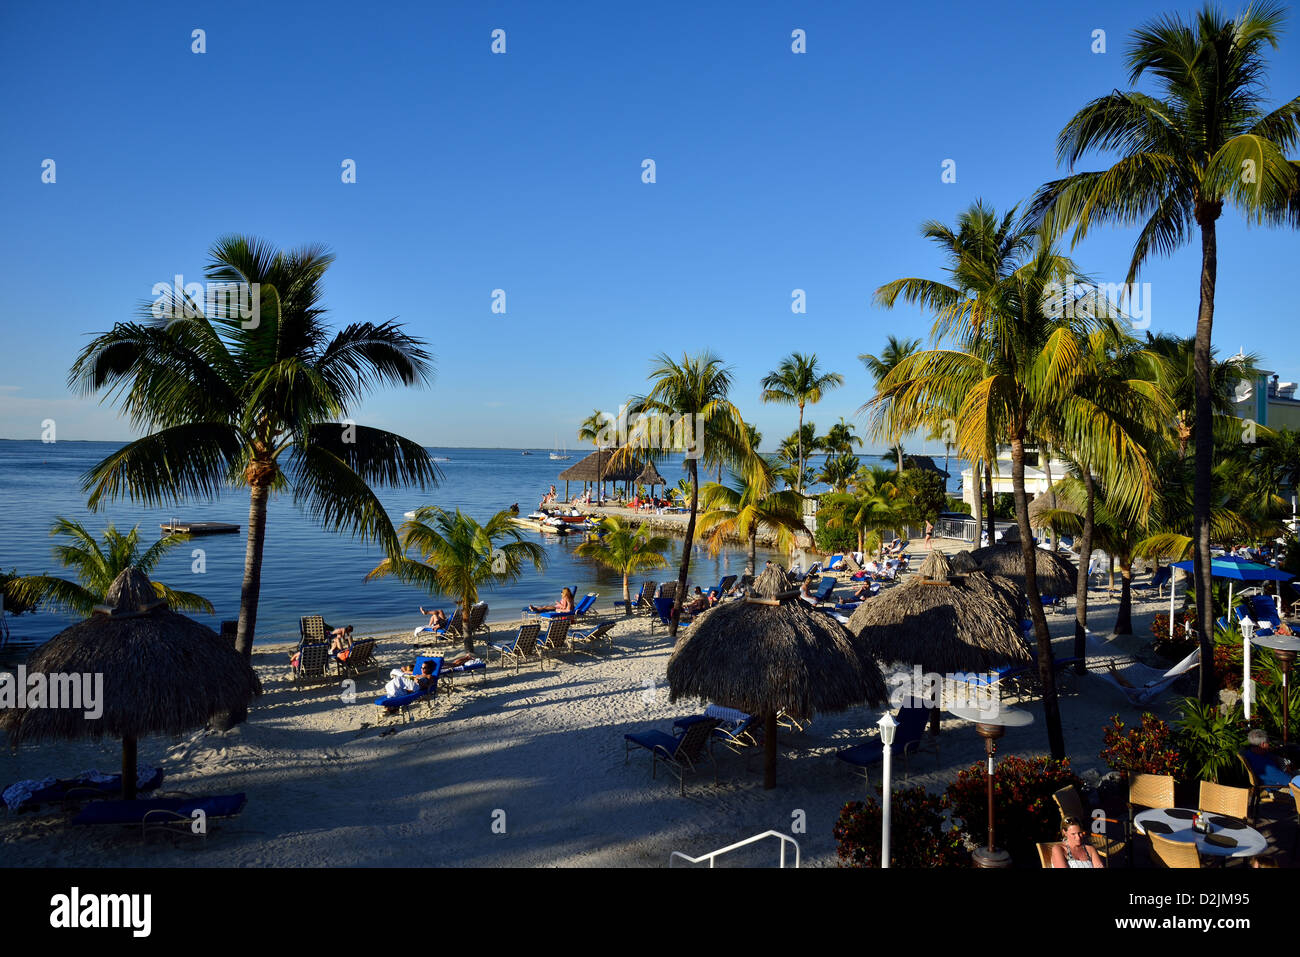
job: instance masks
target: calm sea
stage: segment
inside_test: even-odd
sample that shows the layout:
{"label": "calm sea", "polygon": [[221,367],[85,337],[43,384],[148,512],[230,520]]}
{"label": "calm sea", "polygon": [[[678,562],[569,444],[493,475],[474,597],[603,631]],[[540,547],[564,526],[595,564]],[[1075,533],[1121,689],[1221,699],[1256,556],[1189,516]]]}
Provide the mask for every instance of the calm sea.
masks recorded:
{"label": "calm sea", "polygon": [[[198,537],[170,552],[153,576],[175,588],[199,593],[214,605],[215,615],[194,617],[217,629],[220,620],[238,618],[248,507],[248,490],[231,489],[214,501],[195,501],[172,507],[148,509],[123,501],[89,513],[81,479],[90,467],[121,446],[117,443],[0,440],[0,569],[73,578],[53,557],[50,529],[57,515],[79,521],[97,535],[110,521],[123,531],[139,524],[143,549],[160,537],[159,525],[174,516],[187,521],[222,521],[240,525],[240,534]],[[257,638],[268,641],[297,636],[299,616],[320,613],[330,624],[352,624],[362,633],[408,629],[424,623],[418,607],[436,604],[449,609],[453,603],[392,580],[362,580],[383,557],[379,549],[314,525],[284,496],[273,497],[269,506]],[[436,489],[380,490],[379,496],[396,526],[404,521],[403,513],[425,504],[462,510],[481,521],[517,502],[526,516],[561,472],[581,458],[580,450],[568,462],[552,462],[545,448],[525,457],[518,449],[430,449],[445,477]],[[492,607],[489,622],[515,618],[524,604],[554,601],[562,587],[577,585],[578,593],[599,592],[598,608],[606,612],[621,593],[621,578],[573,554],[580,537],[559,538],[523,531],[524,539],[543,543],[548,561],[544,573],[529,569],[520,581],[488,589],[484,597]],[[714,558],[697,545],[692,562],[692,582],[714,585],[724,575],[743,571],[744,555],[725,552]],[[41,611],[8,620],[15,637],[47,639],[74,621],[68,615]],[[675,577],[682,543],[674,540],[669,557],[672,570],[651,577]],[[658,466],[671,483],[684,475],[679,461]],[[202,549],[204,571],[195,573],[193,549]]]}

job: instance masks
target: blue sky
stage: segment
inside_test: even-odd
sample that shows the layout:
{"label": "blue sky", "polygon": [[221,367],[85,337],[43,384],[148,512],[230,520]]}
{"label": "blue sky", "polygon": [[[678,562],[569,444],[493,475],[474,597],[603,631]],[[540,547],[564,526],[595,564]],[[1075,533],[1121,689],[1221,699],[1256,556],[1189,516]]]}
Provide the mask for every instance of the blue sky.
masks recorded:
{"label": "blue sky", "polygon": [[[856,355],[880,350],[888,334],[926,337],[930,321],[914,309],[879,310],[871,301],[878,285],[903,275],[940,276],[941,260],[917,234],[924,219],[949,221],[978,197],[1003,210],[1055,175],[1055,134],[1087,100],[1128,84],[1122,52],[1131,31],[1156,14],[1193,12],[1191,3],[942,3],[883,11],[864,4],[586,4],[474,3],[361,6],[327,1],[293,12],[268,4],[7,5],[0,14],[0,207],[8,213],[0,244],[4,345],[0,352],[0,438],[39,438],[42,419],[54,418],[60,439],[129,439],[131,431],[111,410],[67,391],[66,370],[87,336],[129,318],[157,281],[200,279],[209,244],[230,231],[257,235],[285,248],[322,241],[338,256],[325,281],[332,322],[397,320],[430,344],[438,363],[432,388],[378,393],[354,417],[436,446],[574,446],[578,421],[643,389],[652,355],[713,350],[734,368],[736,401],[772,445],[795,426],[793,409],[759,403],[759,379],[792,350],[811,352],[847,382],[808,413],[823,430],[841,416],[852,418],[873,390]],[[1300,260],[1298,234],[1248,227],[1231,211],[1220,221],[1216,346],[1229,353],[1244,345],[1286,380],[1300,378],[1296,299],[1282,282]],[[1191,335],[1197,308],[1198,245],[1148,266],[1153,329]],[[1107,227],[1074,251],[1082,267],[1104,281],[1123,280],[1134,232]],[[1300,93],[1300,14],[1294,8],[1268,80],[1272,106]],[[491,313],[492,289],[506,290],[506,315]],[[790,312],[793,289],[806,290],[807,314]],[[793,29],[806,30],[807,53],[791,53]],[[506,30],[506,54],[490,52],[495,28]],[[40,182],[44,159],[56,160],[56,183]],[[191,53],[193,29],[206,31],[206,53]],[[341,183],[343,160],[356,161],[356,184]],[[1106,30],[1106,53],[1091,53],[1093,30]],[[956,161],[956,183],[940,182],[943,160]],[[642,183],[643,159],[655,160],[657,182]]]}

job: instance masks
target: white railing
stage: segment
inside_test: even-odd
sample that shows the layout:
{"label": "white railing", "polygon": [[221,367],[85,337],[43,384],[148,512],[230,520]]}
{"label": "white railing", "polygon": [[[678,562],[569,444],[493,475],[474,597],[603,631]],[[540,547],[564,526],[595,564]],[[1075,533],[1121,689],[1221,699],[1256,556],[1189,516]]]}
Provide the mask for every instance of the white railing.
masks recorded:
{"label": "white railing", "polygon": [[798,843],[790,836],[773,830],[769,830],[728,846],[697,857],[691,857],[681,852],[674,851],[670,856],[669,866],[672,867],[674,859],[679,858],[692,864],[699,864],[707,860],[710,868],[714,867],[716,858],[742,847],[752,844],[769,837],[777,838],[780,842],[779,868],[784,868],[786,859],[786,843],[794,846],[794,862],[793,867],[798,869],[800,860],[800,849]]}

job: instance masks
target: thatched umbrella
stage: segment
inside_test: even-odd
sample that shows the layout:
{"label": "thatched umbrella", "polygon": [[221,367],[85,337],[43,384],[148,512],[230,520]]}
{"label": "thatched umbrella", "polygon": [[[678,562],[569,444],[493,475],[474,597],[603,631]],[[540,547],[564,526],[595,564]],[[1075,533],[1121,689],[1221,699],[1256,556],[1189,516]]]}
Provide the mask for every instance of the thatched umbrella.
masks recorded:
{"label": "thatched umbrella", "polygon": [[137,738],[150,734],[177,735],[206,725],[214,715],[242,709],[261,689],[256,675],[244,657],[209,628],[169,609],[166,601],[158,598],[148,577],[137,568],[127,568],[111,585],[104,605],[97,606],[91,617],[62,631],[34,653],[26,664],[28,674],[102,676],[101,716],[87,719],[83,710],[70,708],[11,708],[0,711],[0,727],[7,731],[11,745],[52,738],[100,740],[106,735],[122,738],[122,783],[124,798],[135,798]]}
{"label": "thatched umbrella", "polygon": [[1069,511],[1081,515],[1081,510],[1068,494],[1064,491],[1065,487],[1061,482],[1057,482],[1051,488],[1040,493],[1029,503],[1028,509],[1031,528],[1043,528],[1049,524],[1043,516],[1047,511],[1056,510]]}
{"label": "thatched umbrella", "polygon": [[666,485],[666,479],[661,475],[652,461],[648,461],[633,483],[636,485],[649,485],[651,488],[651,497],[654,498],[654,488],[658,485]]}
{"label": "thatched umbrella", "polygon": [[970,550],[964,550],[956,553],[951,560],[950,565],[952,574],[963,574],[979,570],[979,564],[972,556]]}
{"label": "thatched umbrella", "polygon": [[920,576],[925,579],[945,581],[951,573],[951,564],[941,549],[935,547],[929,553],[918,569]]}
{"label": "thatched umbrella", "polygon": [[[1077,570],[1074,564],[1052,551],[1034,547],[1037,581],[1040,594],[1050,596],[1067,596],[1075,593]],[[1020,545],[1003,543],[978,549],[971,553],[980,569],[995,575],[1000,575],[1015,581],[1023,591],[1025,587],[1024,564]]]}
{"label": "thatched umbrella", "polygon": [[888,693],[877,664],[861,653],[850,633],[831,616],[810,609],[789,587],[782,567],[771,563],[756,579],[752,598],[719,604],[699,617],[668,661],[667,674],[672,702],[683,696],[699,696],[764,718],[765,755],[764,788],[775,788],[778,711],[784,710],[799,720],[819,712],[841,711],[862,702],[877,706],[887,701]]}
{"label": "thatched umbrella", "polygon": [[848,628],[877,660],[919,664],[924,671],[941,674],[984,672],[1008,664],[1032,665],[1032,657],[1022,638],[1020,620],[989,576],[978,572],[938,582],[916,578],[863,603],[851,615]]}

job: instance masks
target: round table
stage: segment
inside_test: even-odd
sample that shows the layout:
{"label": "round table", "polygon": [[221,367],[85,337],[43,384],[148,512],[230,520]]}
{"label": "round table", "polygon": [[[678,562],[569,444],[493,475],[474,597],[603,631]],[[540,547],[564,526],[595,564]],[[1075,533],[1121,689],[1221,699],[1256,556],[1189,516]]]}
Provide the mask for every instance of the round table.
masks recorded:
{"label": "round table", "polygon": [[1206,840],[1207,835],[1192,830],[1192,817],[1197,812],[1193,809],[1172,808],[1168,809],[1152,809],[1141,812],[1134,817],[1134,824],[1140,833],[1146,834],[1148,824],[1157,824],[1157,833],[1170,840],[1195,843],[1200,853],[1210,856],[1225,857],[1252,857],[1266,850],[1267,842],[1262,834],[1242,821],[1224,815],[1206,814],[1210,823],[1210,833],[1223,836],[1236,841],[1235,846],[1224,846]]}

